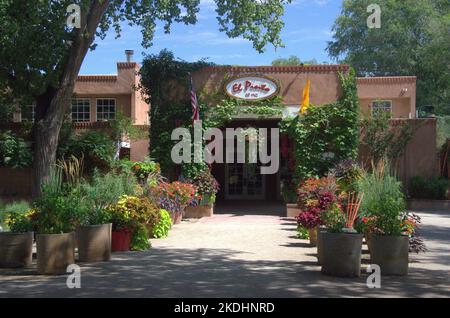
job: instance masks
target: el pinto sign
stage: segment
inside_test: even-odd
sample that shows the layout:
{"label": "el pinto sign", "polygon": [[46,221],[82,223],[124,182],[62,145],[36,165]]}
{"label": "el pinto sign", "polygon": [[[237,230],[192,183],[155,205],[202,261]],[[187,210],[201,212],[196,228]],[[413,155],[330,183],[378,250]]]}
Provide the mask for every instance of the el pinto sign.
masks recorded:
{"label": "el pinto sign", "polygon": [[234,98],[252,101],[267,99],[274,96],[278,94],[279,90],[279,86],[276,81],[270,78],[264,76],[258,75],[245,75],[241,76],[232,78],[225,82],[224,87],[225,93],[229,96]]}

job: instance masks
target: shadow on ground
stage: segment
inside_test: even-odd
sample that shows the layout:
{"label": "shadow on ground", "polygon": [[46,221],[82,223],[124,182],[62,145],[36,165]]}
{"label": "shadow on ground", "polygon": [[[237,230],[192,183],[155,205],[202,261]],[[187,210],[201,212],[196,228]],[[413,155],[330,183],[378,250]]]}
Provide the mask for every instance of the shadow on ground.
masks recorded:
{"label": "shadow on ground", "polygon": [[[0,297],[148,297],[312,297],[336,297],[399,296],[406,297],[421,296],[425,297],[440,296],[450,297],[448,282],[448,273],[440,271],[422,270],[415,269],[408,277],[382,277],[382,289],[376,290],[366,288],[366,275],[356,279],[347,279],[325,276],[320,273],[320,268],[312,262],[276,261],[248,261],[233,259],[235,251],[216,249],[166,249],[160,248],[145,252],[116,253],[111,262],[82,265],[81,289],[67,289],[66,284],[67,276],[28,276],[26,271],[0,270]],[[28,273],[33,272],[31,268]]]}

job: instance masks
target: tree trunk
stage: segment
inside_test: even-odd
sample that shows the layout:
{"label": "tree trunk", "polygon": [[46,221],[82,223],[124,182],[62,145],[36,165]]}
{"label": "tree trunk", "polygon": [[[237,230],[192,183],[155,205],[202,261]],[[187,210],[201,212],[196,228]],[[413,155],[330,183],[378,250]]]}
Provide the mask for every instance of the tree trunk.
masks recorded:
{"label": "tree trunk", "polygon": [[60,130],[64,120],[65,114],[70,110],[70,101],[78,74],[82,63],[86,54],[94,39],[96,30],[109,4],[108,0],[94,0],[91,4],[88,10],[81,10],[81,28],[76,30],[75,38],[69,49],[67,57],[62,63],[60,80],[57,89],[49,86],[46,92],[37,98],[36,105],[36,119],[34,129],[34,178],[32,195],[36,197],[41,195],[41,186],[48,180],[50,173],[52,167],[55,163]]}

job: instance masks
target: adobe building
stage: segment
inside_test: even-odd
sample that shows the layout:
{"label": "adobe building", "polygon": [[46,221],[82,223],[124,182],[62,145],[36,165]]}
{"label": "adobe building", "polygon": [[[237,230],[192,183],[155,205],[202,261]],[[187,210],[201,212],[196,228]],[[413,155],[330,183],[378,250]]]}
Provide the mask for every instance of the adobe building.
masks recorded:
{"label": "adobe building", "polygon": [[[221,90],[230,97],[250,101],[262,100],[276,95],[281,97],[284,109],[282,115],[263,118],[259,115],[247,112],[236,116],[224,128],[250,127],[257,128],[277,128],[279,122],[284,116],[297,116],[302,100],[302,92],[308,79],[311,83],[310,94],[310,104],[315,105],[320,105],[337,101],[341,94],[338,72],[345,73],[350,69],[348,65],[310,65],[306,66],[266,66],[244,67],[225,67],[217,66],[207,67],[193,74],[193,79],[196,90],[201,93],[213,111],[214,106],[208,102],[208,95]],[[292,174],[287,158],[293,150],[285,145],[286,141],[281,138],[280,143],[280,168],[277,174],[261,174],[259,164],[239,163],[213,163],[212,172],[221,185],[221,190],[218,194],[218,199],[233,200],[281,200],[281,183]],[[357,78],[358,93],[362,113],[369,114],[377,109],[389,112],[394,120],[413,120],[416,116],[416,79],[413,75],[404,77],[383,77]],[[434,160],[423,161],[417,153],[416,157],[421,163],[421,167],[409,164],[408,176],[414,171],[418,174],[432,174]],[[429,157],[435,156],[435,149],[432,141],[430,145],[420,144]],[[433,128],[427,134],[433,136]]]}

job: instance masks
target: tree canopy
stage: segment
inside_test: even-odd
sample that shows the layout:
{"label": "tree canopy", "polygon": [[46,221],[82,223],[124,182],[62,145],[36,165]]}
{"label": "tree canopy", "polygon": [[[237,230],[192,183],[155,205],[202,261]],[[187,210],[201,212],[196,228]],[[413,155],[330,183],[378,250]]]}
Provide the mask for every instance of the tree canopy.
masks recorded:
{"label": "tree canopy", "polygon": [[393,0],[380,0],[376,2],[381,8],[381,28],[368,29],[367,22],[368,14],[367,7],[374,1],[368,0],[344,0],[341,14],[337,19],[333,27],[334,34],[333,40],[329,42],[327,50],[334,59],[345,62],[353,66],[357,71],[359,76],[379,76],[412,75],[417,76],[417,104],[419,109],[423,109],[427,106],[433,106],[436,114],[450,114],[450,11],[450,4],[448,0],[425,0],[415,1]]}
{"label": "tree canopy", "polygon": [[[140,27],[143,38],[142,45],[145,49],[152,45],[157,23],[162,23],[165,32],[169,33],[173,23],[196,24],[201,0],[16,0],[1,0],[0,6],[0,85],[0,108],[8,103],[20,104],[26,101],[36,101],[36,112],[33,132],[34,138],[34,195],[39,195],[41,185],[50,176],[50,167],[54,164],[60,131],[65,114],[70,108],[70,100],[81,65],[89,49],[95,48],[95,37],[104,38],[111,27],[119,37],[123,23]],[[284,8],[292,0],[270,0],[266,1],[246,0],[214,0],[220,30],[232,38],[241,37],[252,42],[254,48],[261,53],[269,42],[277,47],[282,45],[280,33],[284,24],[282,20]],[[67,24],[69,15],[68,6],[78,5],[80,9],[79,24],[74,28]]]}
{"label": "tree canopy", "polygon": [[286,66],[305,65],[311,65],[318,64],[316,59],[307,60],[302,62],[300,58],[298,56],[294,55],[290,55],[289,57],[285,58],[278,58],[274,60],[270,63],[274,66]]}

